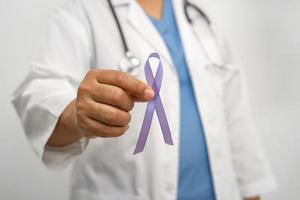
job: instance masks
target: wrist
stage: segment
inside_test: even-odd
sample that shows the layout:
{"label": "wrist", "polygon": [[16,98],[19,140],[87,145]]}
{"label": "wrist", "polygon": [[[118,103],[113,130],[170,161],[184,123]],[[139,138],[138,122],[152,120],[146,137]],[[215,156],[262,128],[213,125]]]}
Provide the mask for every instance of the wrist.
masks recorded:
{"label": "wrist", "polygon": [[67,106],[65,116],[64,114],[62,121],[66,128],[67,126],[69,131],[73,136],[77,137],[77,140],[79,140],[86,136],[85,135],[84,133],[78,126],[76,114],[76,100],[74,100]]}
{"label": "wrist", "polygon": [[70,102],[60,116],[57,123],[55,128],[50,137],[47,143],[47,145],[49,145],[55,147],[61,147],[69,145],[81,139],[82,135],[75,130],[74,127],[72,120],[73,120],[73,106],[75,106],[75,101]]}

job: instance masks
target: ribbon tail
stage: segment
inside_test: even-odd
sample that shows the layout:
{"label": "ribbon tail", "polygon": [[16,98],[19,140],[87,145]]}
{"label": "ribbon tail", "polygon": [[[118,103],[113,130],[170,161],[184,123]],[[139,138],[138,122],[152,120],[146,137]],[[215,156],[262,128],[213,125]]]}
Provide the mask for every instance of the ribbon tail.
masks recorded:
{"label": "ribbon tail", "polygon": [[153,116],[155,107],[155,103],[154,101],[150,101],[147,106],[142,126],[138,140],[133,154],[137,154],[143,151],[144,149],[145,144],[147,140],[150,128],[152,121]]}
{"label": "ribbon tail", "polygon": [[170,129],[169,126],[166,116],[164,108],[161,100],[160,95],[158,95],[156,101],[156,112],[159,120],[163,135],[165,143],[171,145],[173,145],[173,142]]}

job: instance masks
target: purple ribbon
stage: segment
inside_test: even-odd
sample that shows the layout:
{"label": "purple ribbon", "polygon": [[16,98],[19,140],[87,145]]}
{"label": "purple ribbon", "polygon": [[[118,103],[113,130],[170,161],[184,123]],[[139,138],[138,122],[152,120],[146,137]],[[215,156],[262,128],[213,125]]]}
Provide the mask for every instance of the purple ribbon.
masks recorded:
{"label": "purple ribbon", "polygon": [[[171,145],[173,145],[173,143],[170,130],[166,116],[161,99],[159,92],[160,92],[163,76],[163,68],[162,63],[160,57],[157,53],[153,53],[151,54],[150,54],[145,64],[145,74],[148,85],[152,86],[153,89],[155,94],[153,98],[147,105],[146,111],[141,129],[137,144],[135,149],[134,154],[137,154],[143,151],[146,142],[148,137],[149,132],[153,117],[154,111],[155,109],[157,114],[163,135],[165,143]],[[158,59],[159,63],[156,74],[154,79],[154,77],[153,72],[151,68],[151,66],[149,62],[149,59],[154,57]]]}

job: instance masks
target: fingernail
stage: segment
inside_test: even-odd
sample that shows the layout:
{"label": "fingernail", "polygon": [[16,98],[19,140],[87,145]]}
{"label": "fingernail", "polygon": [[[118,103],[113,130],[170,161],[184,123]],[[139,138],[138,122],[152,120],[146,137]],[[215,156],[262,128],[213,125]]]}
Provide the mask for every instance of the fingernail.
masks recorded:
{"label": "fingernail", "polygon": [[154,92],[151,88],[147,88],[144,93],[145,97],[149,98],[153,98],[154,94]]}

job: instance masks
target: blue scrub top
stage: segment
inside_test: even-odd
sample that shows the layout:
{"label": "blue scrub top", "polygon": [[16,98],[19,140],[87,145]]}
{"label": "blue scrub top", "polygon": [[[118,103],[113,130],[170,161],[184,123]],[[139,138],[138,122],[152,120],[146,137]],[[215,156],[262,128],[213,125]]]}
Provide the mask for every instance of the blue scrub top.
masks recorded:
{"label": "blue scrub top", "polygon": [[183,48],[178,30],[171,0],[164,0],[163,14],[161,19],[157,20],[150,16],[149,17],[154,25],[161,35],[167,47],[177,70],[177,72],[180,82],[180,148],[179,171],[178,200],[215,200],[215,197],[210,168],[204,133],[193,89],[193,87],[186,62]]}

